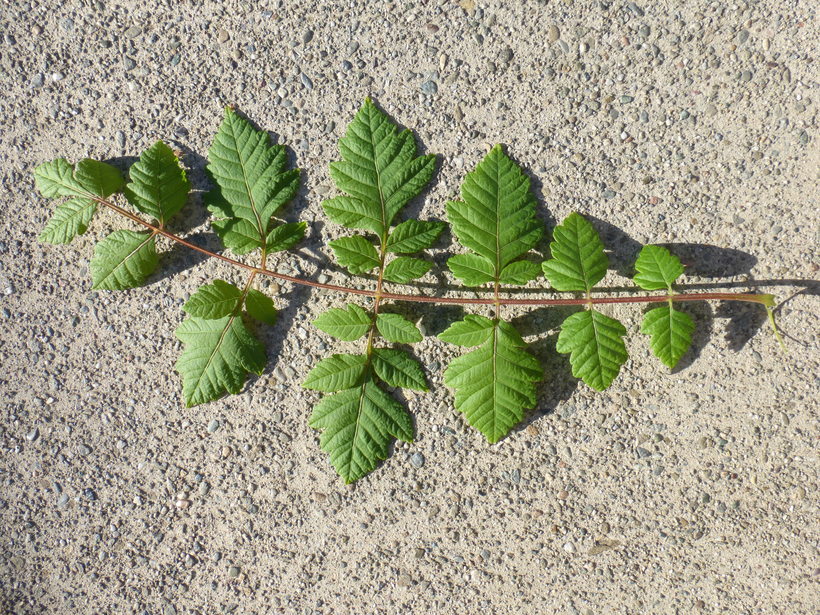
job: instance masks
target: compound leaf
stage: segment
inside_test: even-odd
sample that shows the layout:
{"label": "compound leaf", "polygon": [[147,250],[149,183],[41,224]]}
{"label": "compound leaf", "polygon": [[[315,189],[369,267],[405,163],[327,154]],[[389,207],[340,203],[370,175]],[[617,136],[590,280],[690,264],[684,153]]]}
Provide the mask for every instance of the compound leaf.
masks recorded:
{"label": "compound leaf", "polygon": [[542,378],[541,368],[536,358],[525,350],[526,345],[512,325],[503,321],[490,321],[490,328],[482,317],[468,317],[453,325],[439,337],[444,340],[467,345],[481,344],[477,349],[452,361],[444,373],[444,383],[455,390],[455,408],[463,413],[470,424],[483,433],[490,443],[495,443],[507,434],[523,417],[523,411],[534,406],[536,401],[535,383]]}
{"label": "compound leaf", "polygon": [[246,311],[251,317],[260,322],[270,325],[275,323],[277,315],[277,311],[271,298],[267,295],[255,289],[250,289],[247,294],[245,301],[245,307]]}
{"label": "compound leaf", "polygon": [[495,280],[493,263],[485,257],[474,254],[460,254],[452,256],[448,259],[447,264],[454,276],[460,280],[463,284],[470,286],[476,286]]}
{"label": "compound leaf", "polygon": [[186,318],[174,333],[184,343],[184,350],[175,365],[183,380],[183,396],[188,407],[215,400],[227,393],[236,394],[240,392],[248,373],[261,374],[265,367],[266,356],[264,347],[248,330],[238,315],[232,314],[218,319]]}
{"label": "compound leaf", "polygon": [[384,270],[383,276],[386,280],[401,284],[405,284],[426,274],[432,267],[431,262],[411,257],[400,256],[396,258],[388,263]]}
{"label": "compound leaf", "polygon": [[385,313],[378,313],[376,320],[376,325],[379,332],[387,341],[398,343],[412,343],[421,341],[423,337],[416,325],[409,321],[399,314]]}
{"label": "compound leaf", "polygon": [[373,351],[372,361],[374,370],[377,376],[390,386],[412,389],[422,391],[428,390],[423,370],[420,364],[405,351],[400,349],[386,348],[378,348]]}
{"label": "compound leaf", "polygon": [[636,273],[633,279],[637,285],[646,290],[657,290],[665,288],[672,290],[672,285],[683,272],[684,268],[678,257],[672,254],[664,247],[653,245],[647,245],[642,248],[635,265]]}
{"label": "compound leaf", "polygon": [[463,201],[447,203],[447,214],[453,230],[460,243],[482,257],[489,262],[492,279],[497,279],[505,266],[534,247],[543,231],[535,216],[535,200],[530,190],[530,181],[517,164],[504,153],[500,145],[496,145],[477,166],[474,172],[468,173],[461,188]]}
{"label": "compound leaf", "polygon": [[440,235],[446,226],[443,222],[431,221],[423,221],[411,219],[398,224],[389,235],[385,250],[394,253],[413,253],[430,247]]}
{"label": "compound leaf", "polygon": [[185,171],[180,165],[177,157],[168,145],[158,140],[154,145],[142,153],[139,160],[130,167],[129,172],[131,182],[126,185],[124,193],[129,202],[141,212],[152,217],[162,225],[182,209],[187,200],[190,187]]}
{"label": "compound leaf", "polygon": [[222,280],[215,280],[210,284],[203,285],[193,294],[183,306],[183,310],[191,316],[208,320],[222,318],[234,312],[241,297],[242,293],[236,286]]}
{"label": "compound leaf", "polygon": [[403,406],[375,384],[369,372],[361,385],[326,397],[315,406],[309,421],[310,427],[323,431],[320,441],[321,448],[330,455],[330,462],[346,483],[351,483],[370,473],[387,455],[388,448],[394,437],[407,442],[412,442],[414,432],[412,419]]}
{"label": "compound leaf", "polygon": [[330,173],[339,189],[347,193],[347,198],[326,200],[325,210],[332,219],[348,227],[368,229],[382,237],[391,224],[396,214],[409,200],[418,195],[431,178],[435,164],[435,157],[431,155],[416,157],[416,146],[412,133],[408,130],[399,133],[394,123],[367,98],[347,129],[346,135],[340,139],[339,143],[342,160],[330,164]]}
{"label": "compound leaf", "polygon": [[58,205],[54,213],[44,229],[39,236],[39,240],[46,243],[57,244],[69,243],[73,238],[86,232],[97,206],[95,201],[78,196]]}
{"label": "compound leaf", "polygon": [[361,383],[366,370],[368,361],[366,355],[335,354],[330,357],[322,360],[309,372],[303,384],[304,388],[327,392],[333,392],[349,388]]}
{"label": "compound leaf", "polygon": [[345,309],[331,308],[321,315],[312,323],[319,329],[338,339],[345,341],[355,341],[367,333],[372,323],[371,318],[367,312],[359,306],[354,304],[348,304]]}
{"label": "compound leaf", "polygon": [[380,265],[379,255],[372,243],[363,237],[358,236],[343,237],[339,239],[331,241],[328,245],[333,249],[337,260],[341,265],[345,267],[353,274],[359,274],[368,272]]}
{"label": "compound leaf", "polygon": [[121,290],[141,286],[150,274],[155,270],[158,263],[154,234],[149,232],[140,232],[128,230],[119,230],[113,232],[96,244],[93,257],[90,263],[90,270],[92,275],[93,289]]}
{"label": "compound leaf", "polygon": [[641,328],[641,332],[650,336],[650,346],[655,355],[669,368],[674,368],[690,346],[695,325],[690,315],[675,309],[669,301],[668,305],[651,309],[645,313]]}
{"label": "compound leaf", "polygon": [[558,291],[577,291],[588,292],[605,276],[608,265],[608,260],[604,252],[604,247],[597,233],[590,223],[578,213],[573,212],[562,223],[554,229],[553,240],[550,244],[552,258],[542,263],[543,270],[551,285]]}
{"label": "compound leaf", "polygon": [[573,376],[579,378],[592,388],[601,391],[605,389],[611,384],[628,357],[623,337],[626,333],[625,327],[618,321],[595,310],[587,310],[570,315],[562,324],[556,345],[557,352],[569,353]]}

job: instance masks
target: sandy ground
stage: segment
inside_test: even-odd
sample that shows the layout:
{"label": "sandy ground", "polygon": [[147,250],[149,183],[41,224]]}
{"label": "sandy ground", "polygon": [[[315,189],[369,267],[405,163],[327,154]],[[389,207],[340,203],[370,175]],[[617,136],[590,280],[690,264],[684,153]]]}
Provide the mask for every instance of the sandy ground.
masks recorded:
{"label": "sandy ground", "polygon": [[[0,605],[8,613],[777,613],[818,612],[817,384],[818,194],[816,7],[810,2],[454,2],[157,2],[11,2],[0,8],[0,178],[0,392]],[[327,173],[339,136],[367,94],[417,135],[421,150],[441,155],[433,187],[409,209],[435,219],[491,143],[502,142],[533,178],[544,220],[550,226],[575,209],[594,218],[613,254],[607,285],[622,286],[639,242],[671,243],[688,264],[687,285],[774,292],[781,299],[805,288],[778,312],[790,353],[781,353],[759,310],[712,304],[691,307],[699,325],[695,348],[671,376],[638,333],[641,308],[608,308],[628,325],[631,359],[610,391],[599,395],[573,380],[553,344],[563,311],[509,311],[547,370],[537,408],[513,434],[492,447],[455,412],[440,373],[458,350],[428,337],[415,348],[429,372],[431,393],[406,396],[419,436],[354,488],[345,487],[330,468],[306,419],[317,396],[298,385],[318,358],[347,347],[314,330],[309,321],[341,298],[282,286],[280,324],[261,332],[271,355],[269,370],[235,397],[186,410],[172,366],[181,348],[172,333],[183,317],[179,306],[199,284],[216,277],[241,282],[238,272],[168,245],[161,272],[144,288],[122,293],[90,292],[88,265],[95,239],[124,223],[105,211],[87,234],[64,248],[35,241],[54,205],[35,194],[31,168],[57,156],[111,160],[122,167],[159,137],[182,149],[197,191],[206,188],[203,158],[228,102],[291,147],[305,184],[289,215],[310,222],[309,238],[298,251],[278,258],[279,270],[345,281],[323,245],[342,230],[325,220],[319,202],[334,192]],[[217,248],[198,197],[194,196],[174,228]],[[431,336],[458,315],[457,310],[410,307]],[[441,265],[454,247],[445,240],[434,254]]]}

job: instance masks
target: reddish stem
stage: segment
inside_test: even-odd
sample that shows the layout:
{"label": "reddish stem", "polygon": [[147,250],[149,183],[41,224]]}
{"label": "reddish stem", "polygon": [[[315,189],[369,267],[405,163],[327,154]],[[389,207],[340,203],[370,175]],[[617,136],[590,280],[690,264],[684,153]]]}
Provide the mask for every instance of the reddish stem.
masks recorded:
{"label": "reddish stem", "polygon": [[757,303],[773,307],[773,296],[765,294],[733,293],[696,293],[615,297],[583,297],[558,299],[497,297],[487,298],[444,297],[414,294],[389,293],[322,283],[292,276],[267,269],[264,263],[262,267],[256,267],[201,247],[158,226],[145,221],[137,215],[111,202],[101,198],[94,198],[98,203],[108,208],[159,235],[210,257],[215,258],[252,272],[256,275],[262,275],[300,285],[356,295],[409,302],[472,305],[517,305],[540,306],[569,306],[593,304],[636,303],[657,303],[669,301],[694,301],[715,300],[738,301]]}

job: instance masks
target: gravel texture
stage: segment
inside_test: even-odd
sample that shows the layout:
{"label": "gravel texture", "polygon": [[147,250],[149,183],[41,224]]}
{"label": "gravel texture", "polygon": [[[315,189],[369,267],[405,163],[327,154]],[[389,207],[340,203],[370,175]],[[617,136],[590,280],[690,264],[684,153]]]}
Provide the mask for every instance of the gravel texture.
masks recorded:
{"label": "gravel texture", "polygon": [[[816,312],[818,284],[817,14],[812,2],[499,2],[436,0],[425,2],[169,2],[93,1],[61,3],[11,0],[0,11],[0,179],[0,393],[0,607],[8,613],[625,613],[817,613],[818,607],[817,380],[820,366]],[[628,325],[631,359],[611,389],[599,395],[573,380],[554,347],[561,310],[508,310],[546,367],[537,409],[504,441],[491,447],[455,413],[441,370],[459,350],[428,337],[414,348],[429,372],[431,393],[406,395],[419,435],[356,487],[345,487],[330,468],[306,419],[316,396],[298,385],[318,358],[347,347],[314,330],[309,321],[342,298],[284,285],[278,291],[282,317],[274,328],[260,330],[271,356],[269,370],[234,397],[186,410],[172,366],[181,348],[172,333],[183,317],[180,306],[199,284],[217,277],[241,283],[241,273],[168,245],[161,271],[145,288],[119,293],[89,291],[88,264],[96,237],[124,223],[109,212],[99,214],[88,234],[61,248],[35,241],[54,205],[35,194],[32,167],[55,157],[98,157],[123,167],[159,137],[182,150],[196,189],[207,188],[203,159],[226,104],[233,104],[291,149],[305,184],[289,215],[311,222],[307,242],[274,262],[280,271],[344,282],[323,245],[342,230],[325,221],[319,202],[334,192],[326,166],[338,156],[336,141],[367,94],[417,136],[421,150],[441,155],[432,189],[409,207],[413,214],[440,219],[463,178],[493,143],[502,142],[533,178],[545,223],[552,225],[574,209],[594,217],[612,254],[607,286],[622,286],[639,242],[670,243],[689,266],[685,283],[775,292],[781,300],[804,288],[778,312],[790,353],[781,353],[759,309],[714,304],[690,306],[699,323],[695,348],[672,375],[653,357],[638,330],[641,308],[606,308]],[[197,195],[174,228],[217,248]],[[408,306],[431,337],[459,314],[457,309]],[[440,266],[453,248],[445,239],[434,254]],[[425,284],[449,283],[447,276],[429,274]]]}

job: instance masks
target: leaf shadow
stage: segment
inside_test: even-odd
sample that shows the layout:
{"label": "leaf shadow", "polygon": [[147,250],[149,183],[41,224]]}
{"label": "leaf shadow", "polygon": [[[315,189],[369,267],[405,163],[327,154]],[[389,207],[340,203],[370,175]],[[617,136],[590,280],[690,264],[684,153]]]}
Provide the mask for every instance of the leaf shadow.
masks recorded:
{"label": "leaf shadow", "polygon": [[757,332],[761,328],[765,325],[768,319],[766,310],[760,305],[751,303],[731,302],[721,302],[716,311],[716,317],[728,319],[725,337],[730,349],[735,352],[741,351]]}
{"label": "leaf shadow", "polygon": [[[748,274],[757,263],[757,257],[740,250],[699,243],[651,242],[655,245],[663,246],[680,259],[685,268],[685,276],[710,278],[729,277]],[[609,268],[622,276],[630,278],[635,274],[634,264],[643,245],[615,226],[594,216],[585,215],[599,234],[605,246],[605,251],[609,259]]]}
{"label": "leaf shadow", "polygon": [[537,385],[537,401],[535,407],[526,411],[522,420],[512,430],[516,432],[521,431],[542,417],[555,413],[560,403],[569,400],[581,381],[573,376],[567,356],[557,352],[555,346],[560,325],[567,317],[580,308],[569,306],[549,306],[535,309],[524,315],[512,319],[512,323],[523,337],[538,335],[536,340],[528,344],[527,348],[539,361],[542,367],[543,378]]}

